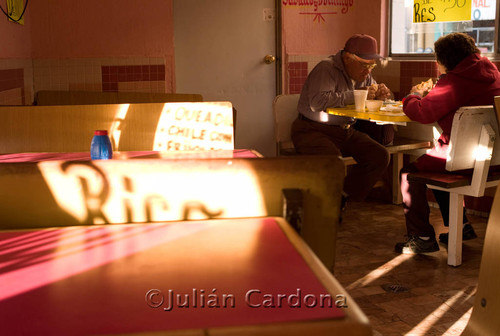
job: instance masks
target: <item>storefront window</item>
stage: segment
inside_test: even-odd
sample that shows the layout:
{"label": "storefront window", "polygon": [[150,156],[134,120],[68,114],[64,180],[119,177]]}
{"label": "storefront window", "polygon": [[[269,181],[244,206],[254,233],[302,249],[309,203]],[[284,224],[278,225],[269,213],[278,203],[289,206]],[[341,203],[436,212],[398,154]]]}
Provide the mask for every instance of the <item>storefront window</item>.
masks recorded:
{"label": "storefront window", "polygon": [[[428,0],[423,2],[416,0],[392,0],[391,5],[391,28],[390,51],[391,55],[406,54],[429,54],[434,52],[434,43],[439,37],[452,32],[463,32],[472,36],[475,40],[482,53],[499,53],[498,40],[499,38],[495,31],[499,19],[497,0]],[[471,9],[471,20],[461,21],[431,22],[440,20],[433,13],[432,8],[423,8],[420,3],[447,3],[448,6],[462,6],[468,2]],[[415,23],[415,16],[425,22],[419,22]]]}

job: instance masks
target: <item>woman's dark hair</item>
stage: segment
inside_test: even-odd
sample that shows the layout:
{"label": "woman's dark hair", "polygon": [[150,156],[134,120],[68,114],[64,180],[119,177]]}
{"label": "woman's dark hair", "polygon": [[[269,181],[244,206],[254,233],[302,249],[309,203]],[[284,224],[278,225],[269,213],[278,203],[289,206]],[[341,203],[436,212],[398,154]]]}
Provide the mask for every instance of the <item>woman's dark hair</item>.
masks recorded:
{"label": "woman's dark hair", "polygon": [[434,43],[436,57],[438,62],[445,66],[448,71],[453,70],[462,60],[475,53],[480,53],[479,49],[476,46],[474,39],[469,35],[462,33],[451,33],[441,37]]}

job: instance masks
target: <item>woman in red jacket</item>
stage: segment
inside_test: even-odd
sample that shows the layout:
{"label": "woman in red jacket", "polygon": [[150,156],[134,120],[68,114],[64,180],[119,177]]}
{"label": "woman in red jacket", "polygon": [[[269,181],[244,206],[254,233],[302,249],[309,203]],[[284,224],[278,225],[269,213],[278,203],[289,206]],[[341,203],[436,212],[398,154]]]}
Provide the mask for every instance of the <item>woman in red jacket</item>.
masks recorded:
{"label": "woman in red jacket", "polygon": [[[437,122],[442,129],[442,133],[435,147],[429,153],[422,156],[413,163],[403,168],[400,173],[404,210],[408,237],[407,241],[396,244],[395,249],[397,253],[421,253],[434,252],[439,250],[433,227],[429,222],[429,215],[430,211],[427,199],[427,188],[425,184],[407,182],[408,173],[421,171],[438,172],[445,172],[446,156],[454,114],[461,106],[493,105],[495,96],[500,95],[500,74],[497,68],[485,57],[481,56],[473,38],[463,33],[452,33],[438,39],[435,43],[435,52],[439,71],[442,74],[434,88],[423,85],[414,86],[410,94],[403,101],[403,110],[410,119],[425,124]],[[439,205],[445,226],[448,226],[449,192],[432,190]],[[473,239],[477,236],[464,215],[463,240]],[[449,234],[441,234],[439,238],[441,242],[447,243]]]}

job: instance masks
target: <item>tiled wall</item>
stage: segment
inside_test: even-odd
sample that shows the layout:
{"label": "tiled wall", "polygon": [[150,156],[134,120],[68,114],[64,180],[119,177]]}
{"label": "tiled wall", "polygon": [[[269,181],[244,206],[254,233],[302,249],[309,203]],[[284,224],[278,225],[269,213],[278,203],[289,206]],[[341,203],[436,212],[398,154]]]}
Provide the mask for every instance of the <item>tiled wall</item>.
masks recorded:
{"label": "tiled wall", "polygon": [[[166,69],[166,58],[80,58],[78,59],[52,59],[18,60],[0,60],[0,105],[32,105],[37,91],[43,90],[82,91],[125,92],[155,92],[166,93],[173,92],[173,76],[170,70]],[[169,59],[167,64],[171,64]]]}
{"label": "tiled wall", "polygon": [[436,82],[439,75],[436,62],[432,61],[422,61],[420,62],[400,62],[400,81],[398,99],[402,99],[405,95],[409,93],[412,87],[417,84],[427,80],[431,78]]}
{"label": "tiled wall", "polygon": [[289,77],[288,83],[289,93],[300,93],[301,90],[309,71],[308,70],[308,62],[290,62],[288,68],[288,79]]}
{"label": "tiled wall", "polygon": [[133,65],[111,66],[101,66],[102,78],[102,91],[107,92],[127,91],[134,92],[165,92],[165,64],[151,64],[149,65]]}
{"label": "tiled wall", "polygon": [[287,70],[284,74],[286,86],[283,93],[292,94],[300,93],[303,85],[306,79],[308,74],[314,67],[318,63],[323,59],[330,55],[313,55],[291,56],[289,54],[286,66],[283,68]]}

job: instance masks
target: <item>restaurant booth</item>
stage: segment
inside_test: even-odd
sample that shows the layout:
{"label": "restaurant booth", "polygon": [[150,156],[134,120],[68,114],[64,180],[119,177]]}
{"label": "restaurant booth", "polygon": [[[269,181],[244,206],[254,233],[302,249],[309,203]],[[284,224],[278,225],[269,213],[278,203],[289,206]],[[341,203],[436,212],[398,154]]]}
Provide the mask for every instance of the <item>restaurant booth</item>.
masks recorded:
{"label": "restaurant booth", "polygon": [[[470,163],[482,178],[474,193],[458,192],[458,200],[477,224],[478,240],[463,243],[456,229],[450,229],[451,243],[434,255],[410,257],[393,254],[393,240],[405,230],[399,179],[400,168],[432,147],[441,130],[437,126],[415,123],[403,113],[401,102],[413,85],[440,76],[431,50],[436,33],[428,22],[408,22],[413,19],[424,20],[428,1],[366,0],[330,1],[247,1],[169,0],[105,2],[98,0],[32,2],[21,0],[0,4],[5,11],[0,23],[2,49],[0,53],[0,331],[10,335],[305,335],[375,335],[384,334],[494,335],[500,327],[496,318],[499,302],[497,275],[498,178],[488,175],[489,164],[497,161],[499,100],[488,108],[488,119],[459,140],[489,147],[487,159]],[[342,205],[342,189],[346,172],[357,164],[352,157],[296,155],[290,137],[290,123],[296,118],[298,97],[309,72],[319,61],[343,48],[346,40],[355,33],[371,34],[378,42],[381,59],[372,75],[391,89],[395,98],[376,111],[355,111],[355,107],[331,108],[324,112],[392,126],[397,136],[389,147],[391,165],[365,202]],[[475,34],[481,51],[500,68],[499,23],[500,0],[466,1],[472,24],[464,26]],[[95,131],[107,131],[113,154],[110,160],[91,159],[90,147]],[[438,17],[437,24],[444,29],[461,29],[462,19]],[[442,230],[437,204],[429,191],[432,221]],[[242,54],[259,53],[258,60],[246,61]],[[260,28],[272,33],[267,45]],[[456,185],[437,186],[454,192]],[[256,75],[266,71],[266,81]],[[401,37],[412,43],[399,43]]]}

